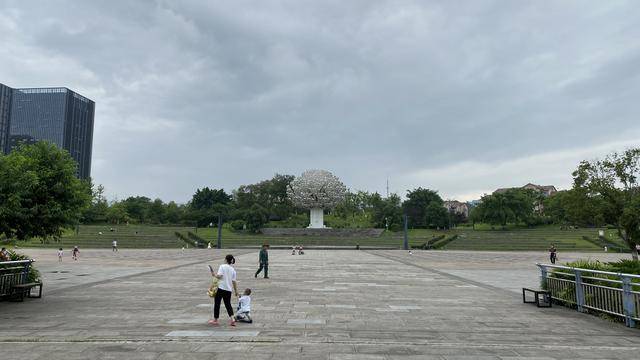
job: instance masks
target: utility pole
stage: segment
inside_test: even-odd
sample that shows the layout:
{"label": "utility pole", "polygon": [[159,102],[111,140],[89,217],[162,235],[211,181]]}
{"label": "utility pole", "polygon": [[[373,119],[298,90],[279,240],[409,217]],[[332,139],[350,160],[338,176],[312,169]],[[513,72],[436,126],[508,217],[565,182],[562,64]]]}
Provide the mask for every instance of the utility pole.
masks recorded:
{"label": "utility pole", "polygon": [[386,184],[386,198],[389,198],[389,180],[387,177]]}

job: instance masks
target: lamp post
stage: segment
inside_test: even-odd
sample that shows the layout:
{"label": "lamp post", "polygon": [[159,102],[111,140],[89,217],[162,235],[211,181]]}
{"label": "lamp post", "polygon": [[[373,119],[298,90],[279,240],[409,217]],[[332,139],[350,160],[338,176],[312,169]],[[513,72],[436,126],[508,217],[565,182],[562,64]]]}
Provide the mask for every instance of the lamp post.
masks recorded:
{"label": "lamp post", "polygon": [[219,214],[218,217],[218,228],[217,247],[219,249],[221,249],[222,245],[222,214]]}
{"label": "lamp post", "polygon": [[406,214],[404,216],[403,214],[404,226],[404,235],[403,248],[404,250],[408,250],[408,218]]}

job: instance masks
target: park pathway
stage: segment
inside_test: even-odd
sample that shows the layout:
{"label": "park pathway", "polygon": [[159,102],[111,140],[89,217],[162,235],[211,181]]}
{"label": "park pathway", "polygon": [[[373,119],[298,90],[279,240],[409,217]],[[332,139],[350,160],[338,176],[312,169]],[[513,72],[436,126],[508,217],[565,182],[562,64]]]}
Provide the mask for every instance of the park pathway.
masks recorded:
{"label": "park pathway", "polygon": [[[252,278],[257,264],[257,251],[245,250],[235,251],[192,250],[183,258],[158,250],[137,250],[137,257],[147,256],[136,268],[134,260],[94,250],[78,263],[65,263],[57,268],[67,273],[51,273],[57,265],[44,256],[40,267],[55,276],[68,273],[69,284],[62,278],[50,294],[39,300],[28,300],[24,303],[0,303],[0,348],[5,359],[287,359],[635,359],[640,353],[639,331],[563,308],[539,309],[524,303],[512,289],[517,280],[504,271],[505,287],[490,279],[466,276],[474,268],[490,261],[484,253],[460,255],[456,252],[421,253],[412,256],[402,251],[308,251],[305,256],[292,255],[287,251],[270,251],[270,279]],[[210,280],[205,264],[218,264],[226,251],[236,253],[240,288],[253,288],[254,324],[239,324],[234,329],[224,324],[216,329],[206,325],[211,304],[205,293]],[[523,258],[518,265],[509,266],[527,272],[534,263]],[[83,276],[79,281],[72,276],[89,271],[102,273],[100,277]],[[494,276],[499,268],[487,265]],[[153,266],[144,266],[145,261],[153,262]]]}

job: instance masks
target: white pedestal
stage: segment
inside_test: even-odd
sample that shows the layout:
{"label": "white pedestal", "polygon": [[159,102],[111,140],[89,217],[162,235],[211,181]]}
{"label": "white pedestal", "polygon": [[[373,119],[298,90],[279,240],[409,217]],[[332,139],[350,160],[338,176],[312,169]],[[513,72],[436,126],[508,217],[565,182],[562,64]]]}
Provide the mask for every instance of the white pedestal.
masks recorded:
{"label": "white pedestal", "polygon": [[325,228],[323,221],[323,209],[319,208],[313,208],[311,209],[310,210],[310,223],[308,227],[309,228]]}

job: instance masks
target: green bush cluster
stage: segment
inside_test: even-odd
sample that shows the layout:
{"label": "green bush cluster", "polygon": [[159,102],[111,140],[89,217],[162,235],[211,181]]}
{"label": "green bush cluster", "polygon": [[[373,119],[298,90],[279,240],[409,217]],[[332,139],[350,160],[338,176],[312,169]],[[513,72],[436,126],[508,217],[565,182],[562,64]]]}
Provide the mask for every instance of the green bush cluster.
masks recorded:
{"label": "green bush cluster", "polygon": [[[29,269],[28,278],[28,282],[35,282],[40,280],[40,272],[34,267],[32,263]],[[10,261],[31,260],[30,259],[27,255],[16,253],[15,251],[9,250],[8,249],[9,257]]]}
{"label": "green bush cluster", "polygon": [[230,226],[233,230],[237,231],[241,231],[245,229],[246,225],[246,222],[243,220],[238,219],[230,222]]}
{"label": "green bush cluster", "polygon": [[196,247],[196,245],[195,241],[194,241],[181,233],[177,231],[174,233],[176,237],[184,242],[193,246],[194,247]]}
{"label": "green bush cluster", "polygon": [[[632,260],[624,259],[614,262],[601,262],[597,260],[584,259],[580,259],[573,262],[566,263],[565,266],[582,269],[628,274],[640,275],[640,262]],[[593,284],[612,287],[621,288],[621,284],[613,283],[605,280],[619,280],[619,277],[615,275],[595,274],[584,274],[593,279],[587,279],[583,278],[582,282]],[[574,280],[574,277],[566,274],[572,273],[571,270],[561,269],[556,269],[552,271],[552,276],[563,279]],[[636,279],[632,279],[632,283],[640,283],[640,280]],[[633,286],[635,290],[640,289],[640,284]],[[597,279],[604,279],[601,281],[595,279]]]}
{"label": "green bush cluster", "polygon": [[459,235],[455,234],[447,238],[436,242],[432,244],[431,248],[434,249],[440,249],[442,248],[451,242],[457,239]]}

